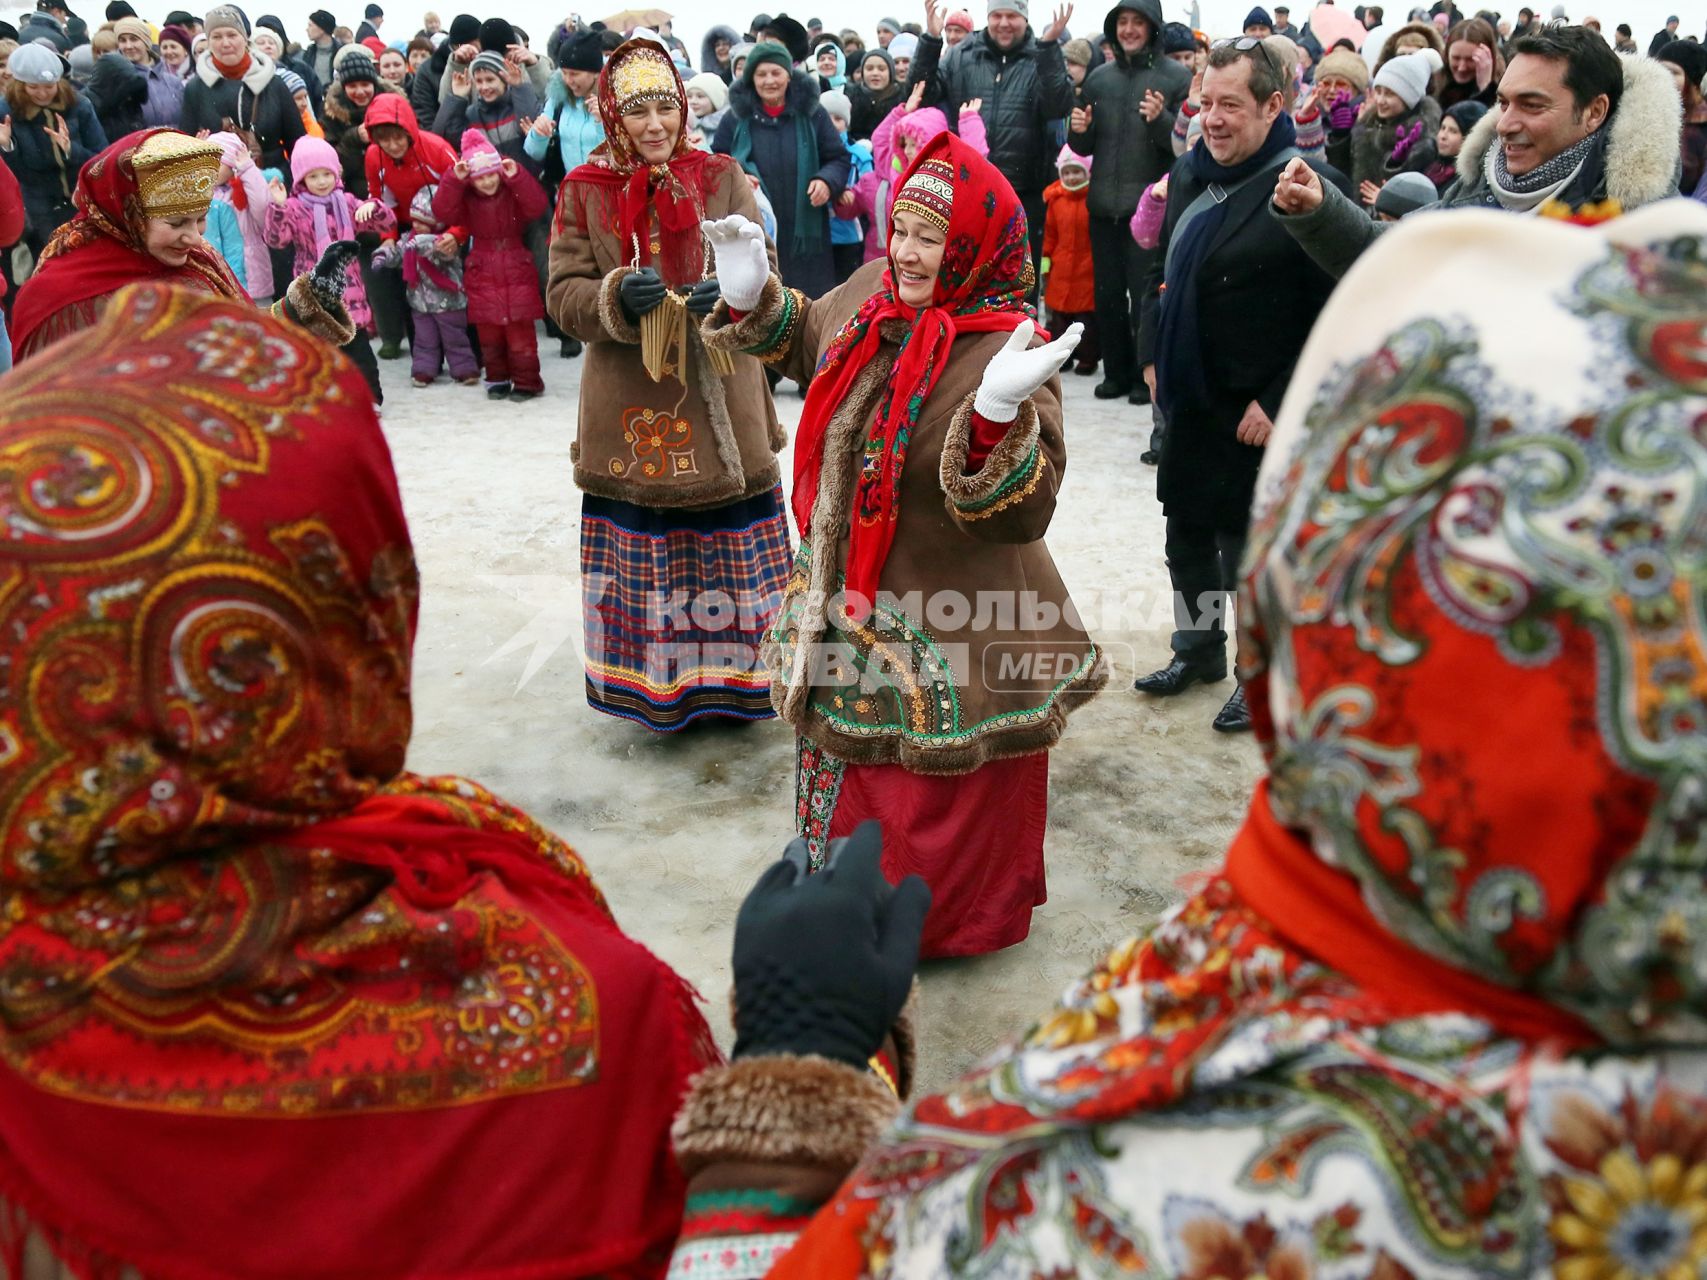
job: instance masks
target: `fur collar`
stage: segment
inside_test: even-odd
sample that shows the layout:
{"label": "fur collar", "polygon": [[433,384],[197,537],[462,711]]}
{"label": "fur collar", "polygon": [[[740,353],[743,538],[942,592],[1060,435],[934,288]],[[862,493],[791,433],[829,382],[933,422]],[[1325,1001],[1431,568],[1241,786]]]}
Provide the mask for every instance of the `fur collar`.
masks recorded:
{"label": "fur collar", "polygon": [[[1626,211],[1674,195],[1679,157],[1682,106],[1670,74],[1655,60],[1637,55],[1621,55],[1625,86],[1618,106],[1604,129],[1608,131],[1605,157],[1607,198],[1618,200]],[[1484,183],[1483,165],[1490,147],[1497,144],[1496,128],[1499,111],[1497,106],[1485,115],[1462,145],[1456,168],[1459,178],[1470,186]]]}
{"label": "fur collar", "polygon": [[[803,118],[810,118],[819,105],[820,91],[816,77],[795,69],[791,73],[790,83],[785,100],[785,109]],[[752,119],[763,112],[756,91],[743,80],[737,80],[730,88],[727,108],[740,118]]]}
{"label": "fur collar", "polygon": [[[336,83],[326,92],[323,117],[332,119],[342,124],[358,125],[364,121],[368,107],[358,108],[349,100],[341,84]],[[404,96],[401,87],[388,80],[380,79],[375,81],[375,97],[385,94]]]}
{"label": "fur collar", "polygon": [[[242,84],[258,96],[276,76],[276,65],[272,59],[254,48],[249,49],[251,65],[242,78]],[[211,54],[205,52],[197,59],[197,74],[204,84],[211,88],[216,86],[223,78],[213,61]]]}

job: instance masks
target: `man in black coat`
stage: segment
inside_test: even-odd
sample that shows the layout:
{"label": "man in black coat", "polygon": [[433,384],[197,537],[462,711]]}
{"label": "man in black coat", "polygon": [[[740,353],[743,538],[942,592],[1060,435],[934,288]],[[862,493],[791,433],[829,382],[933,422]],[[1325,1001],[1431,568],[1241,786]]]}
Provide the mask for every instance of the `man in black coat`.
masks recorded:
{"label": "man in black coat", "polygon": [[1087,204],[1095,278],[1095,304],[1106,377],[1093,391],[1100,400],[1129,395],[1139,404],[1149,399],[1134,361],[1135,326],[1154,254],[1137,246],[1129,226],[1142,192],[1170,169],[1174,161],[1173,132],[1177,112],[1189,89],[1192,75],[1183,65],[1163,55],[1161,46],[1162,14],[1160,0],[1118,0],[1105,17],[1104,32],[1115,58],[1089,71],[1081,90],[1082,104],[1071,112],[1068,144],[1074,152],[1095,158]]}
{"label": "man in black coat", "polygon": [[1028,21],[1028,0],[991,0],[985,30],[963,40],[944,57],[942,31],[948,5],[933,1],[927,5],[927,26],[910,69],[908,82],[928,84],[922,105],[939,107],[957,131],[960,106],[978,99],[992,163],[1007,179],[1025,207],[1035,269],[1040,267],[1045,208],[1042,192],[1056,177],[1053,125],[1072,111],[1075,97],[1060,45],[1072,5],[1059,9],[1042,35],[1034,35]]}
{"label": "man in black coat", "polygon": [[[1165,551],[1174,594],[1173,661],[1135,683],[1142,692],[1169,697],[1199,682],[1220,681],[1228,672],[1225,617],[1243,551],[1255,482],[1273,422],[1304,344],[1335,283],[1266,212],[1280,170],[1299,155],[1283,95],[1285,68],[1259,40],[1241,40],[1212,48],[1202,90],[1203,142],[1175,163],[1156,264],[1150,273],[1138,346],[1146,381],[1167,418],[1157,486],[1166,517]],[[1231,732],[1250,728],[1242,689],[1235,691],[1215,719],[1215,729]],[[1350,193],[1346,177],[1320,165],[1323,178]]]}

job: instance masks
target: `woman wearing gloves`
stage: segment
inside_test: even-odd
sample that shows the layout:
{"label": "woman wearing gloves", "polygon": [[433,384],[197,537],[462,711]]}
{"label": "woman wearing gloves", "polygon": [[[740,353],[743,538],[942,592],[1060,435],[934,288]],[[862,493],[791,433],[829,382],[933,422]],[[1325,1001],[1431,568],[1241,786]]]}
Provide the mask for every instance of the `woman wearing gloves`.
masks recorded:
{"label": "woman wearing gloves", "polygon": [[979,954],[1020,942],[1045,894],[1043,859],[1048,757],[1071,712],[1107,681],[1104,657],[1084,632],[1044,542],[1065,460],[1057,371],[1077,345],[1080,327],[1033,349],[1032,268],[1024,209],[1001,173],[957,137],[945,132],[926,144],[896,190],[888,261],[867,263],[844,286],[813,302],[770,272],[760,231],[739,217],[708,224],[723,298],[702,327],[709,345],[756,356],[789,376],[813,376],[794,453],[793,504],[802,541],[768,653],[776,709],[798,732],[797,821],[815,853],[868,817],[885,821],[884,869],[892,882],[917,871],[935,895],[922,946],[926,956]]}
{"label": "woman wearing gloves", "polygon": [[696,150],[685,140],[686,98],[680,78],[662,45],[638,38],[617,49],[601,73],[597,96],[607,141],[569,175],[560,194],[549,260],[547,311],[566,333],[587,343],[574,465],[583,500],[581,559],[586,597],[588,700],[595,709],[668,732],[706,715],[746,720],[770,718],[769,678],[758,652],[787,578],[791,553],[775,454],[785,442],[759,362],[736,356],[733,374],[718,375],[691,324],[675,369],[654,382],[642,362],[641,321],[672,290],[689,290],[688,310],[703,314],[717,300],[717,281],[706,279],[701,217],[760,216],[752,190],[735,161]]}

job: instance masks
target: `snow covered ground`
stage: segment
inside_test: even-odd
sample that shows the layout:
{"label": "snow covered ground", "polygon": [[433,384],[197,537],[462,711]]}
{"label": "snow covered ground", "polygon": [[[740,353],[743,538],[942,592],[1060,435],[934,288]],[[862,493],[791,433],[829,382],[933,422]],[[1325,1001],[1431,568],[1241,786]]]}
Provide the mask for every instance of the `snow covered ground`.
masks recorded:
{"label": "snow covered ground", "polygon": [[[578,499],[569,462],[583,360],[558,360],[554,344],[542,344],[547,395],[530,403],[489,402],[478,387],[410,388],[408,360],[381,362],[388,398],[384,413],[423,577],[420,635],[415,652],[413,770],[476,778],[554,829],[585,857],[625,928],[696,984],[725,1046],[733,918],[746,889],[793,835],[792,735],[781,723],[702,728],[666,737],[590,711],[583,696],[578,571]],[[1167,586],[1154,470],[1138,462],[1150,427],[1148,410],[1093,399],[1093,378],[1066,378],[1069,463],[1049,545],[1090,626],[1116,662],[1109,691],[1077,714],[1052,758],[1048,846],[1049,896],[1025,942],[994,956],[924,965],[921,1078],[940,1085],[1045,1012],[1055,995],[1103,950],[1147,924],[1181,894],[1183,881],[1215,868],[1242,815],[1260,763],[1253,741],[1216,735],[1209,725],[1232,683],[1153,702],[1130,690],[1132,677],[1167,661]],[[786,382],[778,407],[792,429],[803,403]]]}

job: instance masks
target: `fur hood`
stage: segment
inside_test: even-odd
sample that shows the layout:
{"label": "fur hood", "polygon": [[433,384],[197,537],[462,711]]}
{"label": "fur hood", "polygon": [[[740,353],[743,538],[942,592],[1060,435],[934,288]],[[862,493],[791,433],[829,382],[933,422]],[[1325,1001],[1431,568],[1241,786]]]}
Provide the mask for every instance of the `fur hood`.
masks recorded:
{"label": "fur hood", "polygon": [[[1622,55],[1624,92],[1609,121],[1601,127],[1607,132],[1605,159],[1607,198],[1618,200],[1626,211],[1674,195],[1680,158],[1681,102],[1670,73],[1657,61],[1637,55]],[[1458,177],[1467,185],[1483,183],[1483,166],[1489,149],[1497,143],[1496,130],[1499,112],[1497,107],[1485,115],[1462,144],[1457,164]]]}
{"label": "fur hood", "polygon": [[[249,51],[251,66],[242,78],[242,84],[258,97],[276,76],[276,64],[270,57],[251,47]],[[211,54],[205,52],[197,59],[196,68],[197,74],[204,84],[211,88],[215,87],[223,78],[215,65]]]}
{"label": "fur hood", "polygon": [[375,79],[375,96],[366,107],[358,107],[349,100],[341,83],[335,83],[326,91],[323,107],[322,119],[329,119],[341,124],[360,125],[374,102],[381,96],[389,94],[398,97],[406,104],[407,98],[402,87],[388,80]]}
{"label": "fur hood", "polygon": [[[817,76],[795,68],[791,70],[789,87],[785,99],[785,114],[790,112],[804,119],[809,119],[819,106],[821,97]],[[752,119],[761,111],[756,91],[743,78],[730,86],[728,108],[737,118]]]}

